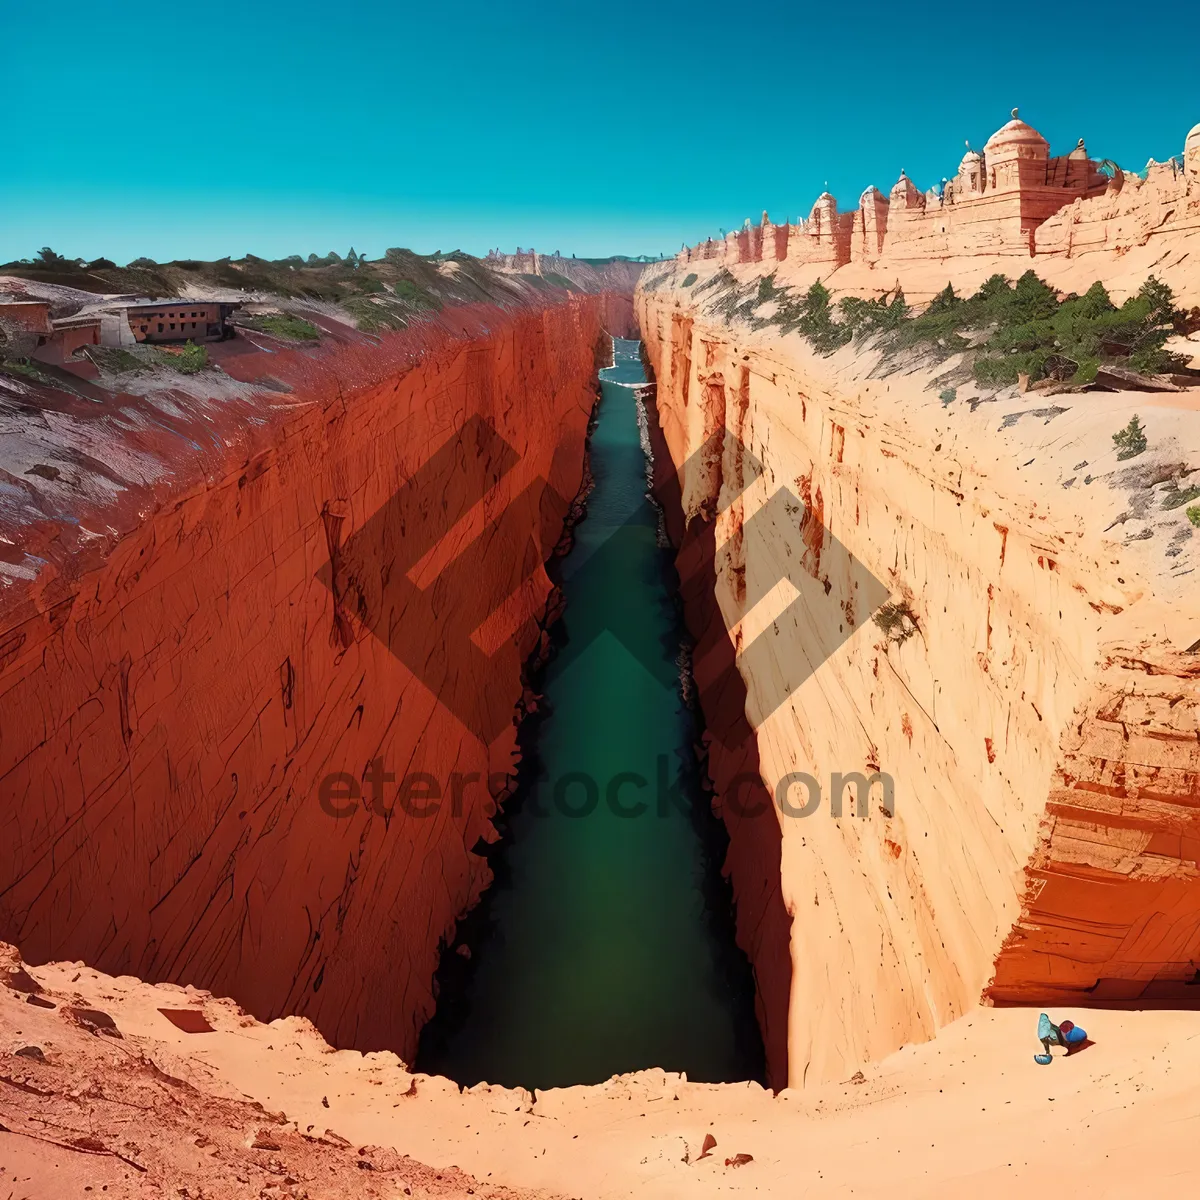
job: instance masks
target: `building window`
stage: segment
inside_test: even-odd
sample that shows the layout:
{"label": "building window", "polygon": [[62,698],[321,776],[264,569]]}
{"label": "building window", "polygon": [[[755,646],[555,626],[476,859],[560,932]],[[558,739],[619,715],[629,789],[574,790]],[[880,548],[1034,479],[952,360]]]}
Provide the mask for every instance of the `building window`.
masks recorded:
{"label": "building window", "polygon": [[148,325],[144,324],[140,326],[140,330],[143,334],[148,332]]}
{"label": "building window", "polygon": [[162,322],[157,323],[157,332],[161,334],[164,330],[164,326]]}
{"label": "building window", "polygon": [[170,326],[170,330],[175,330],[176,326],[174,322],[171,322],[169,328]]}

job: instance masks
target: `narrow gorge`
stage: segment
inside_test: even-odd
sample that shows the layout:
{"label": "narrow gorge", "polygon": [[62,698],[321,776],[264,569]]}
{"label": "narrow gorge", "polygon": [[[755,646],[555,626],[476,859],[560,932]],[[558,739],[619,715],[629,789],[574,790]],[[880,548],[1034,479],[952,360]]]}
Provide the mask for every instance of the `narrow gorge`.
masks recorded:
{"label": "narrow gorge", "polygon": [[[1010,1196],[1027,1170],[1047,1189],[1142,1187],[1145,1161],[1183,1176],[1192,1150],[1172,1124],[1196,1115],[1200,960],[1200,125],[1178,155],[1135,176],[1079,146],[1059,157],[1016,113],[938,189],[868,187],[850,212],[825,192],[801,221],[751,224],[651,262],[495,252],[104,267],[21,264],[0,290],[0,1016],[14,1063],[0,1130],[190,1194],[173,1150],[228,1173],[214,1195],[282,1196],[707,1197],[716,1193]],[[1091,1042],[1048,1082],[1030,1062],[1041,1009],[1085,1015]],[[187,310],[212,341],[157,348],[151,325]],[[89,1126],[47,1142],[51,1103],[85,1105]],[[1038,1129],[1070,1129],[1072,1155]]]}

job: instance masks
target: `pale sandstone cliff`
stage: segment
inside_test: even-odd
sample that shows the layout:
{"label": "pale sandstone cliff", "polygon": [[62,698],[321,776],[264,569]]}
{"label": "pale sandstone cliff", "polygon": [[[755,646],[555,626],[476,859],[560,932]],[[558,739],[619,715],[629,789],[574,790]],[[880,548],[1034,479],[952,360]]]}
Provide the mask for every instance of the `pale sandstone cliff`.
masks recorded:
{"label": "pale sandstone cliff", "polygon": [[597,259],[565,257],[559,252],[544,254],[532,249],[526,251],[519,248],[511,255],[497,249],[490,251],[484,260],[489,268],[498,273],[543,279],[558,286],[565,282],[589,292],[610,291],[614,296],[631,294],[638,280],[647,268],[647,264],[620,257]]}
{"label": "pale sandstone cliff", "polygon": [[[536,644],[550,585],[542,565],[560,537],[565,509],[580,484],[585,430],[596,393],[596,349],[614,308],[619,333],[628,299],[554,292],[521,305],[452,307],[404,332],[370,340],[326,319],[321,349],[303,352],[251,334],[213,347],[226,373],[139,384],[139,396],[66,375],[58,388],[6,375],[0,405],[3,439],[0,554],[0,930],[33,962],[72,956],[108,971],[203,984],[230,995],[262,1018],[303,1013],[340,1046],[391,1047],[410,1055],[428,1012],[439,940],[489,881],[485,862],[471,848],[492,837],[492,797],[512,770],[522,659]],[[424,820],[396,808],[392,784],[378,813],[364,802],[337,818],[320,806],[321,779],[333,771],[361,780],[375,757],[389,773],[430,772],[451,800]],[[472,597],[490,647],[438,627],[438,607],[465,591]],[[475,737],[456,715],[483,697],[486,737]],[[359,534],[381,510],[391,523],[364,552]],[[484,688],[476,659],[499,644]],[[498,515],[488,538],[473,544],[488,514]],[[394,656],[386,644],[393,635],[409,644]],[[416,495],[401,490],[421,467]],[[451,772],[468,781],[455,799]],[[445,533],[438,561],[425,553]],[[490,425],[512,450],[487,438]]]}
{"label": "pale sandstone cliff", "polygon": [[874,185],[863,192],[854,211],[839,212],[836,198],[823,192],[807,217],[794,224],[774,225],[764,211],[761,222],[682,250],[677,257],[680,263],[768,264],[779,282],[805,287],[820,278],[836,293],[867,296],[891,293],[901,286],[910,303],[930,300],[951,278],[960,296],[970,292],[996,272],[1015,277],[1032,266],[1044,280],[1065,291],[1083,291],[1099,277],[1118,301],[1136,291],[1151,272],[1171,286],[1185,307],[1200,306],[1200,275],[1191,256],[1200,225],[1200,124],[1187,133],[1181,154],[1166,163],[1149,162],[1143,179],[1105,162],[1106,177],[1081,143],[1069,154],[1051,157],[1048,142],[1014,113],[1013,120],[996,132],[979,154],[969,150],[943,188],[923,192],[903,172],[886,196]]}
{"label": "pale sandstone cliff", "polygon": [[[934,1032],[981,1001],[1193,995],[1200,958],[1200,611],[1196,590],[1200,545],[1181,508],[1163,508],[1166,487],[1200,468],[1200,392],[1154,397],[1114,393],[1046,398],[965,388],[947,405],[929,367],[882,368],[878,353],[849,347],[822,359],[800,337],[726,318],[705,303],[704,281],[723,268],[745,282],[777,269],[767,261],[730,265],[715,259],[680,263],[639,290],[635,307],[657,384],[657,413],[692,525],[689,541],[716,543],[708,578],[721,625],[708,639],[754,655],[739,662],[762,778],[770,788],[791,771],[810,771],[825,788],[822,810],[805,820],[771,816],[781,831],[777,862],[763,833],[764,860],[730,856],[736,894],[754,896],[777,870],[791,930],[786,1064],[772,1063],[793,1084],[837,1077]],[[896,815],[886,816],[877,791],[867,820],[829,815],[830,773],[879,770],[895,777]],[[1117,462],[1111,434],[1141,412],[1150,450],[1129,463]],[[780,973],[771,945],[740,930],[760,978]],[[912,614],[887,631],[871,618],[887,595]],[[713,762],[718,793],[728,788],[734,768]],[[761,460],[766,476],[746,483],[744,459]],[[931,290],[961,281],[950,262]],[[876,598],[863,569],[885,586]]]}

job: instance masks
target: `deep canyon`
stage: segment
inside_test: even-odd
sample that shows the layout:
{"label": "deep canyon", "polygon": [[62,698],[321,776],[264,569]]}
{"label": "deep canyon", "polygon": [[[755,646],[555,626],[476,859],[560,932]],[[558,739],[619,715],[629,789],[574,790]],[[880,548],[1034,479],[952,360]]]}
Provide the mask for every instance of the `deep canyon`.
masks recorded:
{"label": "deep canyon", "polygon": [[[64,370],[3,377],[0,513],[0,917],[6,1029],[34,1029],[52,1054],[112,1083],[78,1013],[103,1010],[154,1065],[225,1104],[247,1096],[275,1113],[288,1152],[386,1146],[497,1185],[593,1196],[697,1196],[803,1185],[814,1194],[1011,1194],[1024,1167],[1048,1187],[1142,1185],[1145,1161],[1183,1173],[1189,1148],[1167,1125],[1194,1113],[1200,949],[1200,544],[1187,503],[1200,492],[1199,324],[1200,126],[1178,161],[1104,178],[1082,148],[1057,159],[1016,115],[940,194],[867,189],[851,214],[823,195],[804,222],[754,225],[647,266],[575,267],[546,255],[494,255],[473,289],[393,330],[370,330],[331,305],[292,305],[322,336],[308,348],[246,328],[212,352],[221,371],[173,382]],[[980,383],[967,343],[945,356],[868,337],[823,347],[787,315],[798,296],[928,303],[1032,271],[1062,297],[1101,283],[1119,304],[1159,277],[1175,289],[1177,374],[1099,390],[1058,378]],[[566,775],[653,777],[663,745],[687,777],[690,810],[638,843],[628,821],[532,814]],[[1039,1007],[1085,1010],[1095,1044],[1047,1087],[1026,1052]],[[165,1016],[183,1007],[204,1016],[204,1039]],[[1070,1163],[1038,1127],[1072,1129]],[[808,776],[824,791],[803,814],[796,785]],[[560,967],[539,954],[554,937],[573,944]],[[236,1151],[246,1113],[220,1108]],[[1145,436],[1135,454],[1120,449],[1136,416]],[[569,1060],[545,1049],[577,1039]]]}

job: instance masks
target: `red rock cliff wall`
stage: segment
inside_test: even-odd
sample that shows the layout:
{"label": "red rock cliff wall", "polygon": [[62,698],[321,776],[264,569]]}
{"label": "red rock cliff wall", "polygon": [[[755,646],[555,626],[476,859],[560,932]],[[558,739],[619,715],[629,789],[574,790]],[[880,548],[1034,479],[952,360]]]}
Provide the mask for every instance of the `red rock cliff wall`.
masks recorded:
{"label": "red rock cliff wall", "polygon": [[[628,332],[629,298],[576,295],[538,310],[461,309],[375,347],[342,346],[320,357],[278,352],[264,369],[296,392],[221,403],[174,397],[168,406],[124,395],[90,407],[51,396],[29,422],[45,460],[59,437],[61,477],[39,493],[42,519],[1,533],[43,566],[33,579],[0,590],[0,937],[17,943],[30,962],[79,958],[109,973],[192,983],[230,995],[260,1018],[306,1014],[335,1046],[390,1047],[409,1059],[432,1004],[430,986],[440,939],[487,883],[485,862],[470,849],[491,834],[492,803],[483,782],[461,782],[456,799],[423,819],[394,807],[395,784],[387,784],[379,813],[362,803],[336,819],[319,804],[320,780],[335,771],[360,779],[377,756],[390,773],[429,772],[449,794],[452,778],[511,769],[522,659],[533,649],[550,587],[542,565],[560,535],[564,504],[580,486],[586,425],[595,394],[596,345],[606,324]],[[444,618],[466,595],[485,621],[477,637],[491,659],[492,742],[485,746],[431,692],[471,692],[471,648]],[[435,473],[390,513],[388,529],[364,548],[357,535],[424,463]],[[78,521],[57,519],[45,492],[72,480],[92,499]],[[481,504],[506,455],[467,423],[475,416],[494,427],[515,452],[515,467]],[[497,524],[473,550],[470,544],[523,488],[529,520]],[[419,679],[383,643],[390,635],[410,637],[404,660],[421,664]],[[264,373],[260,354],[226,367],[249,378]],[[124,468],[123,486],[87,490],[85,474],[113,478]],[[332,592],[318,577],[334,552],[337,569]]]}

